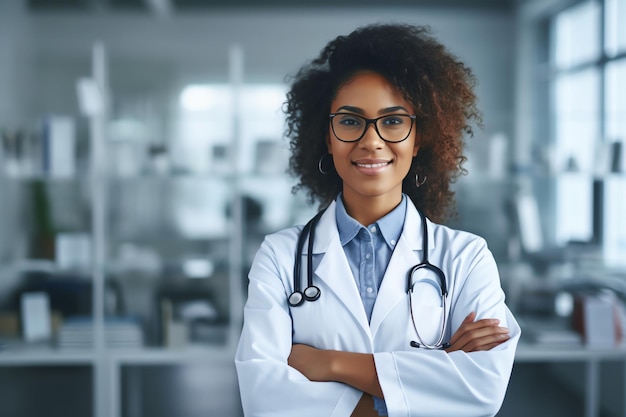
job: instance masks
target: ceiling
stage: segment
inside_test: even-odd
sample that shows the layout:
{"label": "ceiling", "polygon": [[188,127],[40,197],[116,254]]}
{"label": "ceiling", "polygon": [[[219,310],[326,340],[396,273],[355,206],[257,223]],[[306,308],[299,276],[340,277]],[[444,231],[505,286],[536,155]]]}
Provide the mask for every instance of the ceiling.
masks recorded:
{"label": "ceiling", "polygon": [[164,14],[180,12],[200,12],[218,9],[257,8],[277,8],[346,7],[427,7],[450,8],[464,8],[498,10],[513,10],[518,0],[383,0],[328,0],[185,0],[25,0],[29,12],[38,13],[44,13],[65,11],[90,13],[98,11],[115,12],[140,12]]}

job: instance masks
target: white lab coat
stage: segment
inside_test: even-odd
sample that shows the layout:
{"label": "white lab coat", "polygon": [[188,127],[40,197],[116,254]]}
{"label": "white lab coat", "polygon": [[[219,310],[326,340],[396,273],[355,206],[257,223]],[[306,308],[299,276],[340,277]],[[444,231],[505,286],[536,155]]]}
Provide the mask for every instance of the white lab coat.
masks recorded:
{"label": "white lab coat", "polygon": [[[446,331],[446,342],[470,312],[477,311],[477,318],[497,318],[510,332],[511,339],[489,351],[467,353],[458,351],[449,354],[441,350],[427,350],[410,347],[410,341],[417,340],[410,317],[408,297],[406,292],[408,271],[422,260],[422,229],[420,215],[412,204],[408,204],[404,228],[385,273],[369,323],[338,234],[334,202],[319,220],[314,241],[314,284],[321,289],[320,299],[290,308],[286,299],[293,290],[293,269],[296,243],[301,227],[292,227],[266,237],[257,254],[249,274],[249,290],[244,312],[244,324],[235,360],[245,416],[295,417],[350,416],[363,392],[339,382],[312,382],[286,363],[293,343],[301,343],[320,348],[373,354],[380,384],[384,394],[389,416],[457,416],[474,417],[495,415],[501,406],[509,380],[520,329],[506,305],[495,261],[484,240],[475,235],[428,222],[430,262],[442,269],[446,276],[450,293],[448,307],[450,316]],[[421,299],[414,308],[418,330],[427,343],[433,342],[441,331],[438,310],[442,298],[435,293],[429,300]],[[303,254],[302,290],[306,287],[306,258]]]}

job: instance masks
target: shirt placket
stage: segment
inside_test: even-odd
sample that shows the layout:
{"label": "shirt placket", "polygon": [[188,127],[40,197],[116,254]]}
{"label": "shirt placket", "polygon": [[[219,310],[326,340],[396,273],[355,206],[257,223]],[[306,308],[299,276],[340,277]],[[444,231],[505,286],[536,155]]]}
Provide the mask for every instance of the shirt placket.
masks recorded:
{"label": "shirt placket", "polygon": [[370,226],[368,230],[362,228],[360,243],[360,256],[361,260],[360,264],[361,290],[361,298],[363,299],[368,317],[370,318],[377,295],[377,287],[375,277],[375,262],[374,239],[376,239],[376,234],[377,230],[375,226]]}

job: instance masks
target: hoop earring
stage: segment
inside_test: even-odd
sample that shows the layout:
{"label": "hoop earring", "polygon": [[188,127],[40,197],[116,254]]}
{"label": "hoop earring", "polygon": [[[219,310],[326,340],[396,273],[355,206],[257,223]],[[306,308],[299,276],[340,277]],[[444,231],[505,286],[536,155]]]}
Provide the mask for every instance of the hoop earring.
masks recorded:
{"label": "hoop earring", "polygon": [[324,167],[324,162],[326,157],[330,157],[331,162],[332,162],[332,155],[328,153],[326,153],[319,159],[318,166],[319,172],[323,174],[323,175],[327,175],[334,171],[334,164],[331,163],[330,167],[330,168],[325,170]]}
{"label": "hoop earring", "polygon": [[422,186],[426,181],[427,180],[427,176],[423,176],[425,177],[420,181],[419,176],[416,172],[415,177],[415,182],[416,188],[418,188]]}

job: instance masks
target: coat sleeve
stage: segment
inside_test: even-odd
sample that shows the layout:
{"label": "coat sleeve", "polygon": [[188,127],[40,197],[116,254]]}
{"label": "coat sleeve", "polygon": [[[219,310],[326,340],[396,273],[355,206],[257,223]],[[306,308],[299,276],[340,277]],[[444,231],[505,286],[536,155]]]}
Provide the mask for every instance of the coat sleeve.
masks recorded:
{"label": "coat sleeve", "polygon": [[291,291],[289,285],[284,283],[292,279],[293,255],[296,251],[288,249],[297,238],[296,236],[278,237],[274,236],[266,238],[256,256],[249,274],[248,298],[244,310],[244,322],[235,360],[243,409],[246,416],[269,416],[276,417],[309,416],[313,417],[328,416],[346,417],[351,414],[362,393],[344,384],[332,382],[313,382],[286,363],[292,347],[292,322],[286,297]]}
{"label": "coat sleeve", "polygon": [[455,283],[457,295],[453,297],[450,315],[451,335],[455,332],[469,312],[476,311],[477,319],[488,318],[498,318],[501,326],[508,327],[511,338],[506,342],[488,351],[470,352],[457,351],[449,354],[443,351],[415,349],[410,350],[374,353],[376,367],[390,417],[409,416],[494,416],[502,405],[512,369],[517,343],[520,336],[520,328],[506,305],[495,261],[484,240],[477,238],[463,249],[459,249],[459,256],[450,274],[457,276],[447,278]]}

